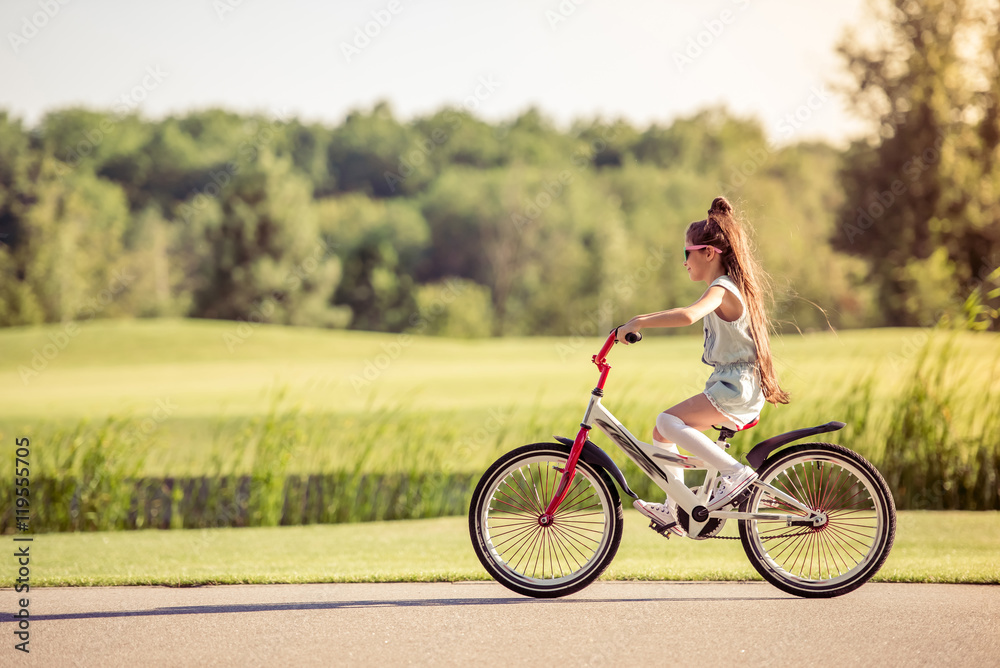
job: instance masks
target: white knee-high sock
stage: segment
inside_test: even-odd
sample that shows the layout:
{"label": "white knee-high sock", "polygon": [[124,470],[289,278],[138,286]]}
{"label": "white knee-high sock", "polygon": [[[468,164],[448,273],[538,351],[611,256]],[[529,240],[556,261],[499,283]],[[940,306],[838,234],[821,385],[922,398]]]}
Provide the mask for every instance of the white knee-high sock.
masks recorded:
{"label": "white knee-high sock", "polygon": [[[660,463],[664,460],[657,460],[660,466],[668,475],[684,484],[684,476],[682,467],[663,463]],[[677,445],[671,442],[658,441],[654,436],[653,444],[658,447],[662,448],[675,454],[680,454]]]}
{"label": "white knee-high sock", "polygon": [[666,413],[662,413],[657,417],[656,425],[660,435],[671,440],[718,470],[721,475],[729,475],[742,469],[743,465],[719,447],[710,439],[700,432],[689,426],[676,416]]}

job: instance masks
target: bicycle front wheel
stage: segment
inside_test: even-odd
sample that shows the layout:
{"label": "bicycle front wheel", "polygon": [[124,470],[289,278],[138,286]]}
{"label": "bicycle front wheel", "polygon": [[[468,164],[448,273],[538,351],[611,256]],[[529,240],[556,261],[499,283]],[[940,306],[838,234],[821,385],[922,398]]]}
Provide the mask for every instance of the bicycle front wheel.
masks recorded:
{"label": "bicycle front wheel", "polygon": [[599,576],[614,558],[621,540],[623,521],[621,502],[614,484],[604,470],[582,461],[578,462],[572,485],[549,525],[543,527],[539,520],[550,500],[554,497],[570,452],[569,445],[540,443],[520,447],[504,455],[489,468],[476,487],[470,507],[469,525],[474,550],[486,570],[500,583],[512,591],[528,596],[544,598],[564,596],[584,588]]}
{"label": "bicycle front wheel", "polygon": [[[740,520],[739,527],[741,540],[748,559],[763,578],[785,592],[804,597],[835,597],[852,591],[869,580],[882,566],[892,547],[895,530],[895,506],[890,492],[878,470],[860,455],[838,445],[809,442],[784,450],[765,460],[758,472],[760,480],[788,495],[812,510],[826,514],[826,522],[820,526],[787,526],[786,520]],[[804,512],[761,486],[754,486],[740,510],[754,513],[808,516]]]}

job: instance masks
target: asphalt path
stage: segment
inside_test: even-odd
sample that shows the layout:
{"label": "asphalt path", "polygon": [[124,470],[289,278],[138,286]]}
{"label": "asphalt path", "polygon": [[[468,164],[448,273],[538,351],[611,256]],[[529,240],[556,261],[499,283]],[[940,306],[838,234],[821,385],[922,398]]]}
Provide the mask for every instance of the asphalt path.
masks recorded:
{"label": "asphalt path", "polygon": [[662,666],[666,665],[827,666],[1000,666],[1000,586],[870,583],[847,596],[825,600],[793,598],[764,583],[723,583],[599,582],[573,596],[549,601],[520,597],[493,583],[454,583],[262,585],[181,588],[147,587],[38,588],[29,591],[29,655],[15,650],[17,624],[9,614],[20,596],[9,589],[2,591],[0,666],[282,666],[513,665],[517,666],[596,665]]}

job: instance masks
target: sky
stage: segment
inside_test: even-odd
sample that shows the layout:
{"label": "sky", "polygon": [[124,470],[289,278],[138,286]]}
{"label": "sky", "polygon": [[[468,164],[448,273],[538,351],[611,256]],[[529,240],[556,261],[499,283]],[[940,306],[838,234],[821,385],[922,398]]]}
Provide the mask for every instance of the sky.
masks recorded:
{"label": "sky", "polygon": [[474,0],[6,0],[0,6],[0,108],[34,126],[47,111],[71,106],[138,111],[149,119],[214,106],[337,125],[349,111],[387,100],[398,117],[406,120],[450,105],[463,107],[491,122],[509,120],[533,105],[564,130],[577,120],[624,118],[642,129],[653,123],[664,125],[711,105],[724,105],[735,114],[756,116],[775,143],[821,139],[842,147],[870,127],[852,113],[837,85],[847,80],[835,47],[846,26],[862,24],[866,17],[864,0],[725,0],[717,2],[654,0],[509,0],[488,2]]}

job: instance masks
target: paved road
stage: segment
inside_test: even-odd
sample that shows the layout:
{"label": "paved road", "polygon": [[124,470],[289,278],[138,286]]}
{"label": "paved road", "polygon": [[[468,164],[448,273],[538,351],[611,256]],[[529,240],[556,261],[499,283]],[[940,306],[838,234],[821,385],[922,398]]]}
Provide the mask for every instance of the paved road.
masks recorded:
{"label": "paved road", "polygon": [[[1000,586],[869,584],[850,595],[829,601],[793,598],[764,583],[608,583],[598,583],[569,598],[538,601],[514,595],[494,583],[269,585],[185,588],[135,587],[33,589],[30,593],[30,655],[13,650],[15,625],[7,611],[0,618],[0,666],[245,666],[330,665],[361,666],[498,664],[532,666],[570,665],[689,666],[735,665],[924,666],[961,665],[965,668],[1000,665]],[[16,595],[9,589],[1,592],[4,611],[10,610]]]}

